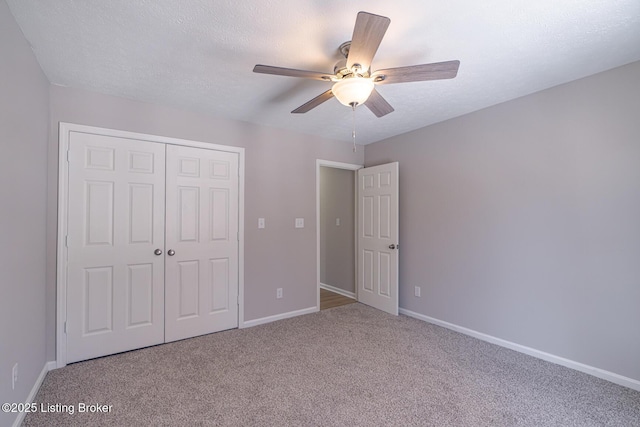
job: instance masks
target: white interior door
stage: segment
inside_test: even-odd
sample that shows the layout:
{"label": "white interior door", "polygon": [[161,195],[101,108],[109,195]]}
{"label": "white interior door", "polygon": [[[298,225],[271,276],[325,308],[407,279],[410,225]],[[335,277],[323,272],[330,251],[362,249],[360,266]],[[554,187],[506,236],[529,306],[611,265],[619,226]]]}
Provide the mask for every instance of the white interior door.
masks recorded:
{"label": "white interior door", "polygon": [[166,228],[166,247],[165,338],[167,342],[237,327],[238,323],[238,208],[239,162],[237,153],[233,153],[169,145],[167,149]]}
{"label": "white interior door", "polygon": [[399,236],[398,213],[399,209],[398,162],[358,169],[358,184],[357,188],[358,200],[358,290],[357,295],[358,301],[394,315],[398,315],[398,242]]}
{"label": "white interior door", "polygon": [[164,256],[158,256],[153,252],[164,247],[165,147],[161,144],[76,132],[71,132],[69,144],[68,230],[67,301],[67,363],[157,344],[164,342]]}

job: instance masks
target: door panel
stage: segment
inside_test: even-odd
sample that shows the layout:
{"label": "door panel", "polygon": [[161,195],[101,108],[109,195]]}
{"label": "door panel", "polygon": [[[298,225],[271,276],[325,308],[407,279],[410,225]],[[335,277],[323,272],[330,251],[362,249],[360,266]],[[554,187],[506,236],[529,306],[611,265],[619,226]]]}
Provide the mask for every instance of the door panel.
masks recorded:
{"label": "door panel", "polygon": [[85,275],[85,279],[83,284],[84,306],[84,323],[82,333],[86,336],[106,332],[113,332],[113,326],[112,318],[113,310],[113,303],[112,299],[113,291],[113,267],[108,267],[88,268],[84,269]]}
{"label": "door panel", "polygon": [[67,363],[156,344],[164,342],[164,257],[154,255],[154,249],[164,247],[164,178],[165,147],[161,144],[76,132],[70,132],[69,159],[67,321]]}
{"label": "door panel", "polygon": [[398,162],[358,170],[358,218],[358,301],[395,315],[398,315],[398,240],[399,236],[398,217],[398,202],[399,198],[398,183]]}
{"label": "door panel", "polygon": [[234,153],[167,145],[167,170],[166,249],[175,251],[175,255],[166,257],[166,313],[165,337],[167,342],[232,328],[238,327],[238,166],[238,155]]}
{"label": "door panel", "polygon": [[223,258],[221,259],[214,259],[210,260],[210,267],[211,271],[210,278],[211,281],[209,285],[212,289],[210,305],[210,313],[218,312],[222,311],[229,310],[230,299],[228,294],[229,290],[228,284],[229,282],[229,258]]}
{"label": "door panel", "polygon": [[178,288],[178,320],[190,318],[198,316],[199,312],[199,260],[192,260],[190,261],[177,262],[178,272],[177,282]]}
{"label": "door panel", "polygon": [[127,321],[126,327],[129,328],[150,325],[153,319],[152,315],[153,307],[153,264],[128,265],[128,270]]}
{"label": "door panel", "polygon": [[182,186],[177,188],[179,197],[178,200],[179,213],[178,237],[177,241],[182,242],[199,242],[200,202],[200,187],[186,187]]}
{"label": "door panel", "polygon": [[86,181],[85,185],[86,191],[86,213],[87,219],[84,225],[84,233],[87,246],[104,245],[113,246],[114,218],[113,214],[114,198],[114,182]]}
{"label": "door panel", "polygon": [[153,243],[153,228],[154,206],[153,200],[154,196],[153,191],[155,186],[148,184],[129,184],[129,204],[130,208],[129,215],[129,228],[128,232],[129,240],[129,244],[148,243]]}

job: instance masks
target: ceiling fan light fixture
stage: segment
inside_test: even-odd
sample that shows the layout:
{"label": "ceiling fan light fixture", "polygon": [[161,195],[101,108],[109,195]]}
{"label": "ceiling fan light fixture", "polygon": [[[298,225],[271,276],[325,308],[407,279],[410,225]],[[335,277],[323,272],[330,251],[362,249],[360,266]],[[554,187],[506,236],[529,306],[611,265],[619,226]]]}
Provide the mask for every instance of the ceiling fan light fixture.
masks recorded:
{"label": "ceiling fan light fixture", "polygon": [[362,105],[367,101],[374,88],[374,82],[367,78],[357,77],[348,77],[340,80],[333,85],[332,90],[333,95],[337,98],[340,103],[346,106]]}
{"label": "ceiling fan light fixture", "polygon": [[321,72],[270,66],[257,64],[252,71],[259,73],[311,79],[334,82],[333,87],[290,112],[295,114],[308,112],[335,96],[341,104],[352,108],[355,116],[355,106],[364,104],[378,118],[385,116],[395,110],[373,86],[377,84],[384,85],[389,84],[447,79],[456,77],[460,64],[458,60],[377,70],[371,70],[372,61],[380,45],[390,23],[390,18],[362,11],[357,14],[352,39],[340,45],[339,50],[344,58],[334,65],[333,74]]}

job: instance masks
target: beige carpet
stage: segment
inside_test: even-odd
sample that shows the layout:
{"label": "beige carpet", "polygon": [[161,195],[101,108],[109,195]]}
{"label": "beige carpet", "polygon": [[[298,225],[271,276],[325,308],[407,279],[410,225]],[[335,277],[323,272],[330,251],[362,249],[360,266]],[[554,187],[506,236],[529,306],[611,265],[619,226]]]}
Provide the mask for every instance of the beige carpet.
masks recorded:
{"label": "beige carpet", "polygon": [[[75,413],[39,413],[27,415],[25,426],[151,426],[223,425],[234,426],[523,426],[640,426],[640,393],[557,365],[552,364],[404,316],[394,317],[360,304],[352,304],[317,313],[242,330],[234,330],[79,363],[49,372],[36,398],[37,403],[74,405]],[[79,403],[113,405],[110,413],[78,413]]]}

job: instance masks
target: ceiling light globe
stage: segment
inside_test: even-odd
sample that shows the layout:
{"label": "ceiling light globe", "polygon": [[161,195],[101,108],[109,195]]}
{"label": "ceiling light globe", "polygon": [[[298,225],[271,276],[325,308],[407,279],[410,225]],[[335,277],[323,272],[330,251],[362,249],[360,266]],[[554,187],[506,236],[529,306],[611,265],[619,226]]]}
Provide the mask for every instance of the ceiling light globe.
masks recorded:
{"label": "ceiling light globe", "polygon": [[374,88],[374,83],[370,79],[359,77],[347,77],[335,83],[332,88],[332,92],[339,102],[346,106],[359,105],[364,104],[369,97]]}

